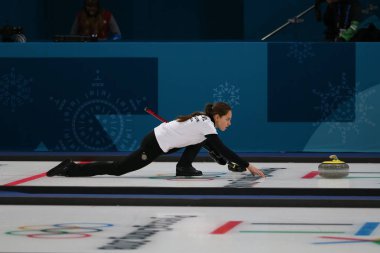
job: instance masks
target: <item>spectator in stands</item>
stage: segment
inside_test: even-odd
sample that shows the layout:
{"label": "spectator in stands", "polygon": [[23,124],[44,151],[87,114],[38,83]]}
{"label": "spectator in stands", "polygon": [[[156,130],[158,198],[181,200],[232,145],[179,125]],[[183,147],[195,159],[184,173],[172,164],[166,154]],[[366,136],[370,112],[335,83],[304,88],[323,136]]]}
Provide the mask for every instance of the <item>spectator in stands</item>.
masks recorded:
{"label": "spectator in stands", "polygon": [[322,20],[322,16],[319,7],[323,2],[327,2],[327,7],[325,12],[323,16],[323,21],[326,27],[325,34],[325,39],[328,41],[350,41],[354,37],[357,32],[359,25],[360,20],[361,12],[360,4],[358,0],[316,0],[317,19],[320,21]]}
{"label": "spectator in stands", "polygon": [[71,30],[71,35],[82,35],[95,37],[100,40],[106,40],[108,39],[113,40],[117,40],[121,39],[121,33],[118,25],[113,15],[110,11],[103,9],[100,5],[99,0],[84,0],[84,6],[77,15]]}

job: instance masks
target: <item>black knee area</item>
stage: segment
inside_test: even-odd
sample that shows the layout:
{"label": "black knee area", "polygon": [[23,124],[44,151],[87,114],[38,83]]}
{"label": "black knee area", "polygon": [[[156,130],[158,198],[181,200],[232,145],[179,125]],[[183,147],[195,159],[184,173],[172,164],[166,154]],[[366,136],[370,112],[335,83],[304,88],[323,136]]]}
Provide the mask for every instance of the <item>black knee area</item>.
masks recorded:
{"label": "black knee area", "polygon": [[108,174],[110,175],[117,176],[121,176],[126,173],[128,172],[122,172],[118,171],[112,172],[112,171]]}
{"label": "black knee area", "polygon": [[137,170],[137,168],[135,168],[132,166],[128,166],[128,164],[120,164],[119,162],[115,162],[111,169],[109,169],[108,174],[110,175],[117,176],[121,176],[127,173]]}
{"label": "black knee area", "polygon": [[128,172],[128,171],[119,165],[118,164],[114,166],[113,165],[112,169],[109,170],[108,174],[111,175],[116,176],[120,176]]}

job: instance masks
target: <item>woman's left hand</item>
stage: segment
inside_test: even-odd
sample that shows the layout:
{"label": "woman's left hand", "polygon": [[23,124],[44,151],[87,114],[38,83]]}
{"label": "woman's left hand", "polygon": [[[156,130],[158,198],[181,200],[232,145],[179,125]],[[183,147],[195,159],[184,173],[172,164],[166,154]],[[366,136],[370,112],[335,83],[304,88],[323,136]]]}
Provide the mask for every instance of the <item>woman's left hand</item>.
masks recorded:
{"label": "woman's left hand", "polygon": [[265,174],[259,169],[253,165],[252,164],[249,164],[248,168],[247,166],[247,170],[251,172],[251,174],[255,176],[256,175],[260,176],[261,177],[265,178]]}

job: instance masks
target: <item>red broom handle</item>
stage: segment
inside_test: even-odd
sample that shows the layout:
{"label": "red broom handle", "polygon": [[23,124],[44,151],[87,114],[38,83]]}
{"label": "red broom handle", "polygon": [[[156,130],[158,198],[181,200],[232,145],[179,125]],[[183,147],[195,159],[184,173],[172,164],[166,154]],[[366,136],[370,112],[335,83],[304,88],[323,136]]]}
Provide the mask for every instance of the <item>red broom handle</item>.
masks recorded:
{"label": "red broom handle", "polygon": [[147,107],[146,106],[144,110],[149,114],[156,118],[162,122],[167,122],[166,120],[161,117],[152,110]]}

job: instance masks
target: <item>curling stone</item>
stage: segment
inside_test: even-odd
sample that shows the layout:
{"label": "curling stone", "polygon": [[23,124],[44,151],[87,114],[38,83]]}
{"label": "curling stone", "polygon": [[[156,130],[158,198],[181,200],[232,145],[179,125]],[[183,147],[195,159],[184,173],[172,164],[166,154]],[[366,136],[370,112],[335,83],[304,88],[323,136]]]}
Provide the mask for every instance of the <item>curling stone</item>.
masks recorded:
{"label": "curling stone", "polygon": [[349,165],[342,161],[338,159],[336,155],[331,155],[329,158],[333,160],[329,161],[325,161],[321,163],[318,167],[319,173],[320,176],[326,178],[333,179],[346,177],[349,173]]}

